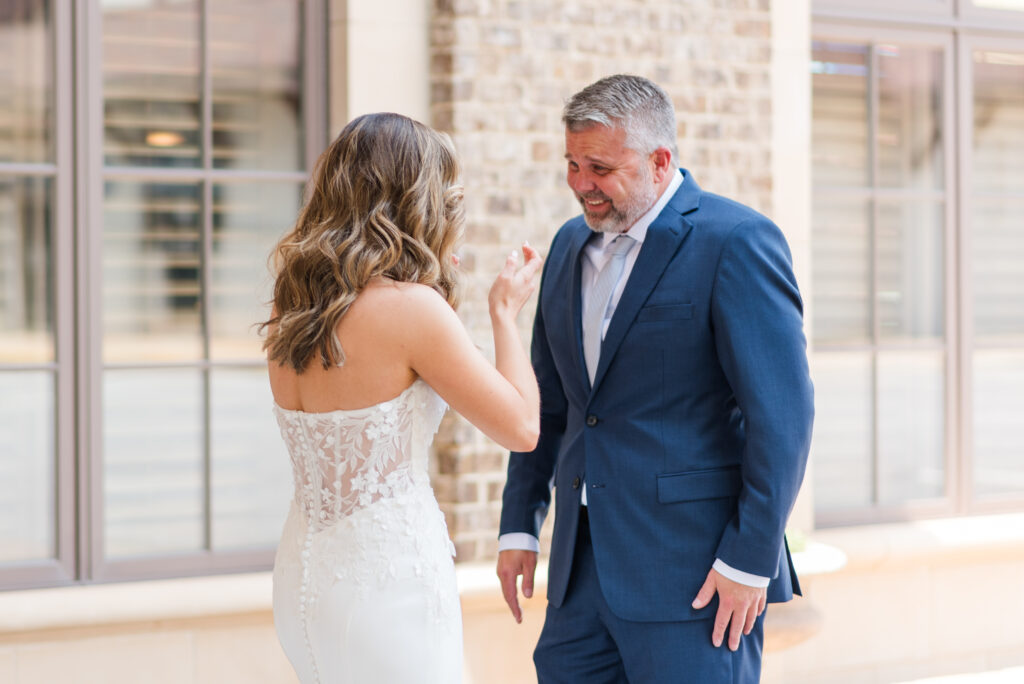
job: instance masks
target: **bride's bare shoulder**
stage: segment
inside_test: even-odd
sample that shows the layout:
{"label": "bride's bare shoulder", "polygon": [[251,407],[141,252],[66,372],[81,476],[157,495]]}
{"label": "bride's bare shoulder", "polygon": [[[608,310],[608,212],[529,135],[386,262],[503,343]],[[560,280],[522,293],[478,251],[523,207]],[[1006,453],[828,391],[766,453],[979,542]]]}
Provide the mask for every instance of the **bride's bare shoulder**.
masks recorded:
{"label": "bride's bare shoulder", "polygon": [[458,318],[442,295],[429,286],[416,283],[401,282],[383,278],[375,278],[364,289],[351,307],[352,318],[369,317],[387,325],[405,329],[418,328],[430,323],[449,324]]}
{"label": "bride's bare shoulder", "polygon": [[416,283],[397,281],[385,278],[374,278],[364,289],[357,300],[363,300],[368,304],[378,305],[385,304],[391,307],[415,309],[425,306],[431,308],[439,306],[448,306],[442,295],[429,286]]}

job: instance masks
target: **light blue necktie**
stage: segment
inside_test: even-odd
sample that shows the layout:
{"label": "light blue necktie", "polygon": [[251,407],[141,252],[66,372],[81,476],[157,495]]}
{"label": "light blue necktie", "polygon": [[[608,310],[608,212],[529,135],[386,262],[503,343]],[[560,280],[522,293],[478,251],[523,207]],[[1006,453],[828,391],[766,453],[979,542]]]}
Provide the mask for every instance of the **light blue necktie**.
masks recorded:
{"label": "light blue necktie", "polygon": [[599,361],[603,332],[603,327],[611,297],[622,274],[627,254],[635,242],[632,238],[626,235],[619,235],[605,249],[608,259],[598,274],[590,293],[587,307],[582,318],[584,357],[590,381],[593,383]]}

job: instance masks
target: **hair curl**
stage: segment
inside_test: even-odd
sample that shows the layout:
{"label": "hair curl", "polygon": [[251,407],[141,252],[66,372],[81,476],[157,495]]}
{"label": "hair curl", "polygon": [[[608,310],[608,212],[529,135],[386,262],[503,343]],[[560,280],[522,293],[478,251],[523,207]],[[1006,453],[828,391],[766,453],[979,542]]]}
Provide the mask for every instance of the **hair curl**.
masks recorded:
{"label": "hair curl", "polygon": [[371,279],[378,276],[430,286],[444,297],[453,308],[457,305],[457,275],[452,256],[462,236],[464,217],[462,186],[458,184],[459,165],[450,137],[402,115],[388,113],[362,115],[349,123],[319,158],[307,188],[307,199],[293,228],[278,242],[271,256],[275,280],[273,294],[274,316],[260,324],[260,330],[270,327],[263,345],[269,359],[302,373],[316,356],[325,369],[344,362],[344,353],[335,331],[342,317]]}

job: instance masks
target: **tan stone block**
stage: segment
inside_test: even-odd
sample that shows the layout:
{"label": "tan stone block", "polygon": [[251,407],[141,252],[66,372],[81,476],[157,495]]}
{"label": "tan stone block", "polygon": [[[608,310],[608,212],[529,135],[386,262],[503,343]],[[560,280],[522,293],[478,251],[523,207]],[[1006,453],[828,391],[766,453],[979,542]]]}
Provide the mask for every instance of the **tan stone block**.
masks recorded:
{"label": "tan stone block", "polygon": [[1024,562],[987,563],[981,562],[934,569],[930,595],[924,597],[939,615],[955,614],[956,619],[936,619],[929,624],[929,641],[932,653],[936,655],[964,654],[994,649],[1020,648],[1024,653],[1024,629],[1021,629],[1020,617],[1024,612]]}
{"label": "tan stone block", "polygon": [[511,216],[522,216],[523,212],[523,201],[521,197],[503,195],[501,196],[492,196],[487,198],[487,212],[492,215]]}
{"label": "tan stone block", "polygon": [[508,452],[494,448],[478,453],[475,472],[480,473],[489,473],[504,472],[506,468]]}
{"label": "tan stone block", "polygon": [[12,684],[17,684],[17,651],[15,647],[5,647],[0,649],[0,682],[9,682]]}
{"label": "tan stone block", "polygon": [[479,483],[475,481],[463,478],[457,483],[458,503],[483,503],[482,490]]}
{"label": "tan stone block", "polygon": [[464,684],[518,684],[537,680],[533,665],[532,654],[543,625],[546,603],[541,589],[532,599],[521,599],[524,616],[521,625],[515,622],[497,591],[486,601],[465,602],[463,611],[466,669]]}
{"label": "tan stone block", "polygon": [[457,539],[454,542],[456,550],[456,560],[459,562],[472,562],[477,560],[476,543],[474,540],[464,541]]}
{"label": "tan stone block", "polygon": [[808,582],[806,596],[822,614],[822,629],[817,635],[785,652],[792,662],[794,674],[820,672],[925,659],[929,652],[928,643],[929,623],[934,620],[928,600],[929,572],[924,568],[909,568],[902,572],[845,573],[819,576]]}
{"label": "tan stone block", "polygon": [[268,619],[266,623],[261,625],[228,627],[219,629],[201,629],[195,631],[195,684],[224,684],[228,682],[244,682],[248,684],[284,684],[298,682],[297,678],[278,641],[272,622]]}
{"label": "tan stone block", "polygon": [[19,648],[17,662],[17,682],[73,682],[77,684],[137,684],[142,681],[151,684],[177,684],[194,681],[194,643],[191,633],[180,631],[159,632],[29,644]]}

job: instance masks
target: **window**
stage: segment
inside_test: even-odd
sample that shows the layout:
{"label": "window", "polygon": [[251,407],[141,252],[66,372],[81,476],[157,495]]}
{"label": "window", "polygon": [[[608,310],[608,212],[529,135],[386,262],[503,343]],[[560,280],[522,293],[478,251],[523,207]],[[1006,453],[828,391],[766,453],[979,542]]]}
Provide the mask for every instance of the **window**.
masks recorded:
{"label": "window", "polygon": [[0,587],[268,567],[290,493],[288,460],[276,432],[255,323],[265,316],[270,284],[266,261],[272,245],[296,217],[309,165],[323,144],[324,6],[315,0],[95,0],[73,15],[70,3],[26,0],[0,12],[0,336],[0,523]]}
{"label": "window", "polygon": [[[1024,505],[1024,468],[1018,464],[1024,443],[1011,426],[1024,405],[1024,291],[1015,275],[1024,272],[1024,136],[1024,56],[972,24],[971,31],[935,28],[932,11],[919,11],[920,29],[899,28],[883,12],[874,17],[860,9],[836,10],[833,2],[815,27],[812,54],[813,119],[812,168],[814,195],[812,236],[813,362],[818,410],[813,447],[816,513],[820,525],[886,520]],[[949,24],[961,22],[949,7]]]}
{"label": "window", "polygon": [[6,6],[0,14],[0,541],[0,564],[18,568],[18,581],[27,577],[25,565],[53,580],[65,573],[56,560],[69,558],[73,541],[65,524],[60,524],[58,498],[72,495],[71,483],[61,475],[60,457],[69,446],[70,424],[61,427],[57,421],[66,419],[73,377],[68,346],[59,335],[57,290],[68,287],[69,262],[57,249],[58,242],[67,242],[69,140],[58,126],[58,111],[71,103],[56,85],[57,21],[48,2],[33,0]]}
{"label": "window", "polygon": [[812,249],[815,368],[819,417],[815,437],[816,491],[828,493],[819,499],[819,510],[885,506],[944,496],[946,483],[945,450],[948,441],[945,428],[948,347],[944,306],[946,285],[946,129],[943,113],[946,55],[943,46],[835,38],[816,40],[812,50],[814,222]]}
{"label": "window", "polygon": [[971,358],[973,431],[973,495],[980,499],[995,500],[1024,494],[1024,437],[1018,427],[1020,415],[1024,415],[1024,280],[1020,277],[1024,270],[1024,51],[1019,46],[974,41],[970,54],[973,89],[969,153],[973,169],[966,202],[967,224],[971,226],[969,257],[973,343]]}

